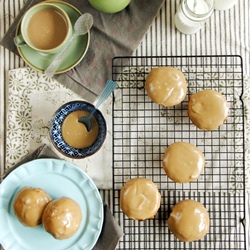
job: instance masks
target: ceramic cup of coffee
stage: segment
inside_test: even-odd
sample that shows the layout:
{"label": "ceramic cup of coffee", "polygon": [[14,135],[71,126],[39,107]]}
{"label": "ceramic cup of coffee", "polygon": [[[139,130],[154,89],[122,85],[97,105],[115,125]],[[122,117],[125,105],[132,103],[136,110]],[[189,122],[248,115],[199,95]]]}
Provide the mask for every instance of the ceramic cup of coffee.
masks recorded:
{"label": "ceramic cup of coffee", "polygon": [[57,53],[64,48],[72,36],[72,27],[70,19],[65,11],[61,8],[53,3],[49,3],[43,2],[32,7],[25,13],[21,21],[20,28],[20,34],[14,38],[14,42],[17,47],[28,46],[37,51],[42,53],[49,54]]}

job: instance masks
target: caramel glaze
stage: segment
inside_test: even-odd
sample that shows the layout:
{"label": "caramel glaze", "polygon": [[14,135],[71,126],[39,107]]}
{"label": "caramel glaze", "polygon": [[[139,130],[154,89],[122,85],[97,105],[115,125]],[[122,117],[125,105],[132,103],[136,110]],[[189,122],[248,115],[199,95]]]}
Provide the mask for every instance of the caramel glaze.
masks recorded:
{"label": "caramel glaze", "polygon": [[180,240],[186,242],[196,241],[204,237],[207,233],[209,229],[210,223],[209,215],[205,207],[199,202],[192,200],[183,200],[174,206],[170,215],[168,219],[168,226],[171,232]]}
{"label": "caramel glaze", "polygon": [[160,104],[166,107],[174,106],[180,104],[184,99],[186,95],[187,91],[187,85],[186,80],[182,72],[172,67],[158,67],[160,68],[155,68],[150,71],[146,79],[146,83],[145,88],[149,97],[156,103]]}
{"label": "caramel glaze", "polygon": [[70,198],[66,197],[61,198],[56,200],[51,201],[46,207],[43,214],[42,218],[42,222],[45,229],[48,232],[56,239],[66,239],[74,235],[77,231],[79,229],[82,218],[82,214],[81,209],[77,202],[76,202]]}
{"label": "caramel glaze", "polygon": [[92,145],[97,139],[99,131],[99,128],[97,120],[96,120],[93,115],[91,118],[92,124],[93,125],[91,130],[87,132],[87,129],[85,125],[79,122],[78,121],[79,118],[83,116],[88,116],[89,112],[82,110],[76,110],[68,115],[65,119],[62,124],[62,136],[66,143],[71,147],[79,149],[88,147]]}
{"label": "caramel glaze", "polygon": [[229,110],[229,106],[224,96],[220,93],[214,90],[208,89],[209,90],[204,90],[190,96],[190,99],[188,103],[188,114],[190,118],[194,125],[196,125],[199,129],[203,130],[207,130],[211,131],[216,129],[225,122],[228,116]]}
{"label": "caramel glaze", "polygon": [[145,220],[150,218],[154,218],[155,215],[159,209],[161,200],[161,196],[155,183],[150,180],[143,178],[135,178],[128,181],[123,187],[121,191],[120,204],[121,208],[126,215],[130,218],[137,220]]}
{"label": "caramel glaze", "polygon": [[42,218],[42,214],[45,207],[51,200],[51,197],[45,192],[41,189],[39,188],[35,188],[25,187],[19,191],[15,199],[14,204],[14,211],[18,219],[26,226],[35,227],[41,223]]}
{"label": "caramel glaze", "polygon": [[168,177],[172,180],[179,183],[185,183],[190,182],[196,180],[204,169],[205,162],[205,158],[202,152],[195,146],[189,143],[185,142],[175,142],[169,146],[166,150],[162,160],[163,169],[164,169]]}

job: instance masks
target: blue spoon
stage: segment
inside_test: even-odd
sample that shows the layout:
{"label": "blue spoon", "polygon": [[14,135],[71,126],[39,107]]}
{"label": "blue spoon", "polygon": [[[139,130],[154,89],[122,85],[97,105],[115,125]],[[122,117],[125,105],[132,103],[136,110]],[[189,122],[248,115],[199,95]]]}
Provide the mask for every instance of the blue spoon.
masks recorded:
{"label": "blue spoon", "polygon": [[92,124],[91,118],[96,110],[109,96],[114,90],[117,86],[117,84],[111,80],[108,80],[103,90],[98,99],[97,103],[96,103],[94,108],[91,113],[87,116],[80,117],[78,120],[78,122],[80,122],[84,124],[86,127],[88,132],[89,131],[91,130],[93,125]]}

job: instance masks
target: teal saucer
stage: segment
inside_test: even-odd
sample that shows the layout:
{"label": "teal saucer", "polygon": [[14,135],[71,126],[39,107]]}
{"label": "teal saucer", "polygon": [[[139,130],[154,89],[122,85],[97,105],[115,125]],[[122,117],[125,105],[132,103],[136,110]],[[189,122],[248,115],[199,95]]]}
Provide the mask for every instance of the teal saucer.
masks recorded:
{"label": "teal saucer", "polygon": [[[77,37],[66,54],[65,59],[57,70],[56,75],[67,71],[74,67],[82,60],[86,53],[88,49],[90,40],[90,31],[85,35]],[[43,72],[51,63],[54,59],[57,54],[47,55],[43,55],[34,50],[28,46],[20,47],[18,49],[20,55],[27,64],[31,67],[41,72]],[[64,9],[68,14],[73,26],[76,21],[81,14],[81,12],[73,6],[67,3],[62,1],[58,1],[54,0],[55,1],[47,1],[52,2]],[[15,33],[18,35],[20,34],[20,22]]]}

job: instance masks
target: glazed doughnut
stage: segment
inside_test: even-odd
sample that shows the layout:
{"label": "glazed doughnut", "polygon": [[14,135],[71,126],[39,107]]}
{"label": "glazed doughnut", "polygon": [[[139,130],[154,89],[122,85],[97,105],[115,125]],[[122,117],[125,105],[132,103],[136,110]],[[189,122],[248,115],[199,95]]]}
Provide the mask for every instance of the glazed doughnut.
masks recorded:
{"label": "glazed doughnut", "polygon": [[18,192],[14,201],[14,207],[13,205],[14,212],[17,217],[25,226],[34,227],[35,227],[41,223],[43,211],[47,204],[51,201],[51,197],[44,191],[40,188],[23,187],[19,192]]}
{"label": "glazed doughnut", "polygon": [[127,216],[127,217],[131,218],[135,220],[145,220],[150,218],[154,218],[155,215],[159,209],[161,200],[161,196],[155,183],[148,179],[144,178],[134,178],[125,183],[121,191],[120,202],[120,206],[123,211]]}
{"label": "glazed doughnut", "polygon": [[177,204],[173,207],[168,220],[168,226],[171,232],[181,241],[187,242],[196,241],[202,238],[207,234],[209,229],[210,223],[209,215],[205,207],[199,202],[192,200],[183,200]]}
{"label": "glazed doughnut", "polygon": [[229,111],[229,106],[225,97],[220,93],[214,90],[209,89],[207,90],[200,91],[195,94],[191,95],[188,104],[188,114],[191,120],[195,126],[202,130],[207,130],[211,131],[216,129],[224,123],[227,119]]}
{"label": "glazed doughnut", "polygon": [[150,99],[154,102],[162,105],[168,107],[174,106],[179,104],[183,101],[186,96],[187,90],[187,85],[185,77],[181,71],[172,67],[158,67],[151,70],[146,78],[145,88]]}
{"label": "glazed doughnut", "polygon": [[175,142],[168,147],[165,152],[163,156],[162,161],[163,168],[168,177],[175,182],[180,183],[185,183],[197,180],[204,168],[205,164],[205,158],[203,154],[200,149],[193,145],[189,143],[185,142]]}
{"label": "glazed doughnut", "polygon": [[44,227],[47,232],[51,234],[54,238],[59,239],[66,239],[72,237],[78,230],[80,226],[82,219],[82,214],[81,209],[77,202],[67,197],[63,197],[52,201],[46,206],[42,218],[42,222]]}

